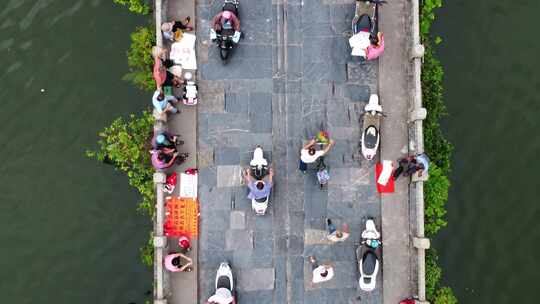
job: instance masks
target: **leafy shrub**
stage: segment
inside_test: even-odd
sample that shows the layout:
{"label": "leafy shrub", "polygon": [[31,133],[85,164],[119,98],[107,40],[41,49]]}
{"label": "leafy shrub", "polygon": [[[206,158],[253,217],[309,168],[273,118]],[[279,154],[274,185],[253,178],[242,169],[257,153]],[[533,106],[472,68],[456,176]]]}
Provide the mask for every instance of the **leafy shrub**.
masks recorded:
{"label": "leafy shrub", "polygon": [[139,249],[140,253],[140,258],[142,263],[148,266],[152,266],[154,262],[154,255],[153,236],[153,232],[151,232],[149,238],[148,242],[142,247]]}
{"label": "leafy shrub", "polygon": [[446,212],[445,205],[448,198],[448,191],[450,184],[447,176],[435,164],[429,167],[429,178],[425,185],[424,191],[425,205],[425,227],[426,235],[431,236],[435,235],[441,228],[446,226],[448,224],[444,218]]}
{"label": "leafy shrub", "polygon": [[442,274],[442,269],[438,266],[437,261],[438,263],[438,257],[435,249],[431,248],[426,251],[426,258],[425,256],[426,264],[426,272],[425,276],[426,286],[426,299],[432,299],[435,295],[437,286],[441,278]]}
{"label": "leafy shrub", "polygon": [[426,50],[421,79],[422,83],[423,105],[429,113],[423,123],[424,129],[424,133],[425,149],[429,155],[432,162],[442,169],[444,174],[449,174],[450,168],[450,158],[453,148],[451,144],[447,141],[442,133],[439,121],[443,116],[447,115],[446,107],[443,98],[443,88],[442,84],[443,76],[443,70],[441,64],[434,56],[433,50],[429,42],[425,42]]}
{"label": "leafy shrub", "polygon": [[439,289],[438,289],[433,300],[433,304],[457,304],[458,302],[451,288],[447,287],[443,287]]}
{"label": "leafy shrub", "polygon": [[154,91],[156,87],[152,72],[154,61],[151,52],[152,47],[156,44],[155,35],[155,30],[153,26],[149,26],[147,27],[137,27],[135,31],[131,35],[131,46],[127,53],[128,61],[130,72],[125,75],[122,79],[132,82],[139,88],[148,91]]}
{"label": "leafy shrub", "polygon": [[117,169],[127,174],[130,185],[136,188],[142,196],[142,200],[139,204],[139,210],[144,210],[153,216],[154,212],[154,192],[153,175],[154,171],[150,161],[149,146],[154,119],[152,115],[147,111],[143,111],[142,115],[137,117],[132,113],[127,121],[122,118],[115,119],[110,126],[105,128],[99,135],[98,147],[97,151],[86,151],[87,156],[103,162],[110,163]]}
{"label": "leafy shrub", "polygon": [[150,11],[150,5],[147,3],[150,1],[144,0],[113,0],[114,3],[120,4],[126,6],[132,12],[145,15],[149,13]]}
{"label": "leafy shrub", "polygon": [[420,34],[424,37],[429,36],[429,31],[432,23],[435,19],[435,15],[433,10],[442,6],[442,0],[421,0],[420,17]]}

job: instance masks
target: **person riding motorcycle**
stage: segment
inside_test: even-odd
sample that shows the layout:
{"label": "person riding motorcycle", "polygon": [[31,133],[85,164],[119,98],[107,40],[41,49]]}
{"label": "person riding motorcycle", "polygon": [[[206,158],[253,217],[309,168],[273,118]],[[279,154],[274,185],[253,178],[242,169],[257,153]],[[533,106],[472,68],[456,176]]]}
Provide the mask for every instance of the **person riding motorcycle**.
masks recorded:
{"label": "person riding motorcycle", "polygon": [[274,173],[272,168],[269,168],[268,181],[256,180],[252,177],[249,169],[245,169],[245,181],[248,186],[249,190],[248,199],[262,199],[268,197],[270,194],[273,183],[273,177]]}
{"label": "person riding motorcycle", "polygon": [[210,35],[211,40],[213,41],[217,38],[217,34],[221,34],[223,30],[234,30],[233,41],[234,43],[238,43],[241,35],[240,28],[240,22],[237,16],[233,12],[226,10],[220,12],[213,18],[212,22],[212,26],[211,30]]}

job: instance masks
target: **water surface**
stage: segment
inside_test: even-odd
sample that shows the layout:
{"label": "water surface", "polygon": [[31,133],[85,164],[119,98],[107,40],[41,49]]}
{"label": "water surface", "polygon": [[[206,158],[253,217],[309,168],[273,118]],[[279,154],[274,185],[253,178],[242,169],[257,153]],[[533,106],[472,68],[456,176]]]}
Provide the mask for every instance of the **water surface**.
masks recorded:
{"label": "water surface", "polygon": [[447,284],[453,287],[461,303],[538,303],[540,275],[538,253],[540,249],[540,214],[538,173],[540,169],[538,158],[540,147],[539,125],[540,109],[540,42],[538,38],[540,2],[528,0],[511,1],[465,0],[446,1],[435,25],[434,32],[445,39],[438,52],[445,69],[445,96],[450,115],[445,121],[445,131],[454,145],[452,184],[448,209],[448,226],[439,236],[434,244],[439,250]]}
{"label": "water surface", "polygon": [[0,154],[3,160],[0,164],[0,240],[2,244],[0,255],[0,303],[59,303],[96,304],[143,303],[146,291],[151,289],[151,270],[139,262],[138,248],[146,242],[150,226],[148,219],[135,211],[139,195],[128,186],[126,178],[108,165],[100,164],[83,156],[85,149],[95,147],[97,132],[118,116],[141,110],[149,98],[120,79],[127,70],[125,52],[129,45],[129,34],[137,24],[144,24],[144,18],[131,15],[108,0],[69,1],[65,0],[3,0],[0,5],[0,124]]}

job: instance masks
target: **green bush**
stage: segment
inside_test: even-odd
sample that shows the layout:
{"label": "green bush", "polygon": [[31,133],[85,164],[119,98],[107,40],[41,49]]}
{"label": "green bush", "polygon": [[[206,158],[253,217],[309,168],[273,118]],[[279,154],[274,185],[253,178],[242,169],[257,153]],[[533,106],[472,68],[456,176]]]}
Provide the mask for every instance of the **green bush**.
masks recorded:
{"label": "green bush", "polygon": [[451,288],[447,287],[443,287],[439,289],[438,289],[436,293],[432,303],[435,304],[457,304],[458,302]]}
{"label": "green bush", "polygon": [[144,0],[113,0],[114,3],[120,4],[126,6],[132,12],[145,15],[149,13],[150,11],[150,5],[147,3],[150,1]]}
{"label": "green bush", "polygon": [[429,35],[429,31],[432,23],[435,19],[435,14],[433,10],[442,6],[442,0],[421,0],[420,17],[420,33],[422,37],[426,37]]}
{"label": "green bush", "polygon": [[150,26],[146,27],[137,27],[135,31],[131,35],[131,46],[127,53],[129,70],[131,70],[122,79],[132,82],[139,88],[148,91],[154,91],[156,88],[155,82],[153,76],[153,68],[154,60],[151,53],[152,47],[156,44],[155,31],[154,26]]}
{"label": "green bush", "polygon": [[442,269],[438,266],[437,261],[438,263],[438,257],[435,249],[428,249],[426,252],[426,258],[425,256],[426,264],[426,273],[425,277],[426,283],[426,295],[427,299],[433,299],[435,295],[438,284],[442,276]]}
{"label": "green bush", "polygon": [[444,218],[446,212],[445,205],[448,198],[448,191],[450,184],[448,178],[441,169],[434,165],[429,167],[429,178],[424,187],[425,208],[425,233],[429,236],[434,236],[441,228],[446,226],[448,224]]}
{"label": "green bush", "polygon": [[139,210],[144,210],[153,217],[154,211],[154,192],[153,176],[154,170],[150,162],[149,143],[151,139],[154,120],[153,116],[147,111],[143,111],[142,115],[137,117],[132,113],[127,121],[122,118],[118,118],[113,121],[111,125],[99,133],[98,149],[95,152],[90,150],[86,152],[87,156],[113,165],[119,170],[127,174],[130,185],[136,188],[142,196],[142,200],[139,204]]}
{"label": "green bush", "polygon": [[144,246],[139,249],[140,253],[140,258],[142,263],[148,266],[152,266],[154,262],[154,255],[153,236],[153,232],[151,232],[149,238],[148,242]]}
{"label": "green bush", "polygon": [[424,136],[425,150],[429,154],[431,162],[441,168],[444,174],[448,175],[450,171],[450,159],[453,148],[451,144],[447,141],[442,133],[439,121],[443,116],[447,115],[446,107],[443,98],[443,88],[442,84],[443,76],[443,72],[442,65],[434,56],[433,50],[429,41],[424,42],[426,49],[421,79],[422,83],[423,105],[429,113],[423,123],[424,129]]}

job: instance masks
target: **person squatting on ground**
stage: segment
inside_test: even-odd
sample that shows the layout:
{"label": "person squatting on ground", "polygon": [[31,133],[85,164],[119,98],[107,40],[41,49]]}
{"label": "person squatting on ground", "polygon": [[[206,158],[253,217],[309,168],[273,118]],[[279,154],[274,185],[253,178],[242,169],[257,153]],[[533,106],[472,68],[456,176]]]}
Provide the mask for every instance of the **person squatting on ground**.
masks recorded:
{"label": "person squatting on ground", "polygon": [[238,43],[241,35],[240,26],[240,21],[236,15],[233,12],[226,10],[219,12],[213,19],[211,25],[212,26],[210,34],[210,38],[213,42],[217,38],[217,34],[222,34],[222,30],[234,30],[233,41],[234,43]]}
{"label": "person squatting on ground", "polygon": [[181,21],[176,21],[166,22],[162,23],[161,28],[161,30],[165,39],[172,41],[176,40],[177,36],[179,36],[182,31],[191,31],[194,29],[193,28],[190,24],[191,19],[188,15],[183,22]]}
{"label": "person squatting on ground", "polygon": [[152,139],[152,148],[155,150],[161,150],[164,148],[172,149],[176,149],[177,145],[182,145],[183,141],[180,140],[180,136],[171,133],[166,131],[156,131],[153,138]]}
{"label": "person squatting on ground", "polygon": [[315,257],[310,255],[309,260],[310,264],[311,262],[313,276],[312,281],[314,283],[319,283],[328,281],[332,279],[334,275],[334,271],[332,266],[328,264],[323,264],[319,265]]}
{"label": "person squatting on ground", "polygon": [[244,175],[245,182],[248,187],[249,191],[248,198],[251,199],[262,199],[267,197],[270,195],[273,184],[273,177],[274,173],[272,168],[270,168],[269,173],[266,180],[257,180],[251,176],[250,169],[246,169]]}
{"label": "person squatting on ground", "polygon": [[179,102],[179,101],[176,97],[169,95],[168,96],[164,94],[164,92],[160,89],[159,89],[154,92],[154,94],[152,98],[152,103],[154,107],[160,114],[165,113],[179,113],[178,109],[173,105]]}
{"label": "person squatting on ground", "polygon": [[427,172],[429,165],[429,158],[424,152],[415,156],[409,156],[398,160],[398,168],[394,172],[393,176],[396,181],[402,173],[405,176],[410,176],[417,172],[418,172],[418,176],[422,176],[423,172]]}
{"label": "person squatting on ground", "polygon": [[[192,268],[193,262],[191,258],[181,253],[171,253],[165,257],[165,261],[164,262],[166,269],[172,272],[181,272],[185,271],[188,272],[192,271]],[[185,260],[183,264],[181,260]]]}
{"label": "person squatting on ground", "polygon": [[329,139],[329,143],[325,146],[323,150],[316,150],[315,146],[316,146],[317,142],[315,139],[311,139],[301,150],[300,155],[299,170],[304,173],[307,169],[307,164],[316,162],[318,158],[323,156],[327,154],[335,143],[332,139]]}
{"label": "person squatting on ground", "polygon": [[344,223],[341,230],[338,230],[336,227],[329,218],[326,218],[327,229],[328,233],[327,238],[331,241],[335,243],[344,241],[349,237],[348,226]]}

